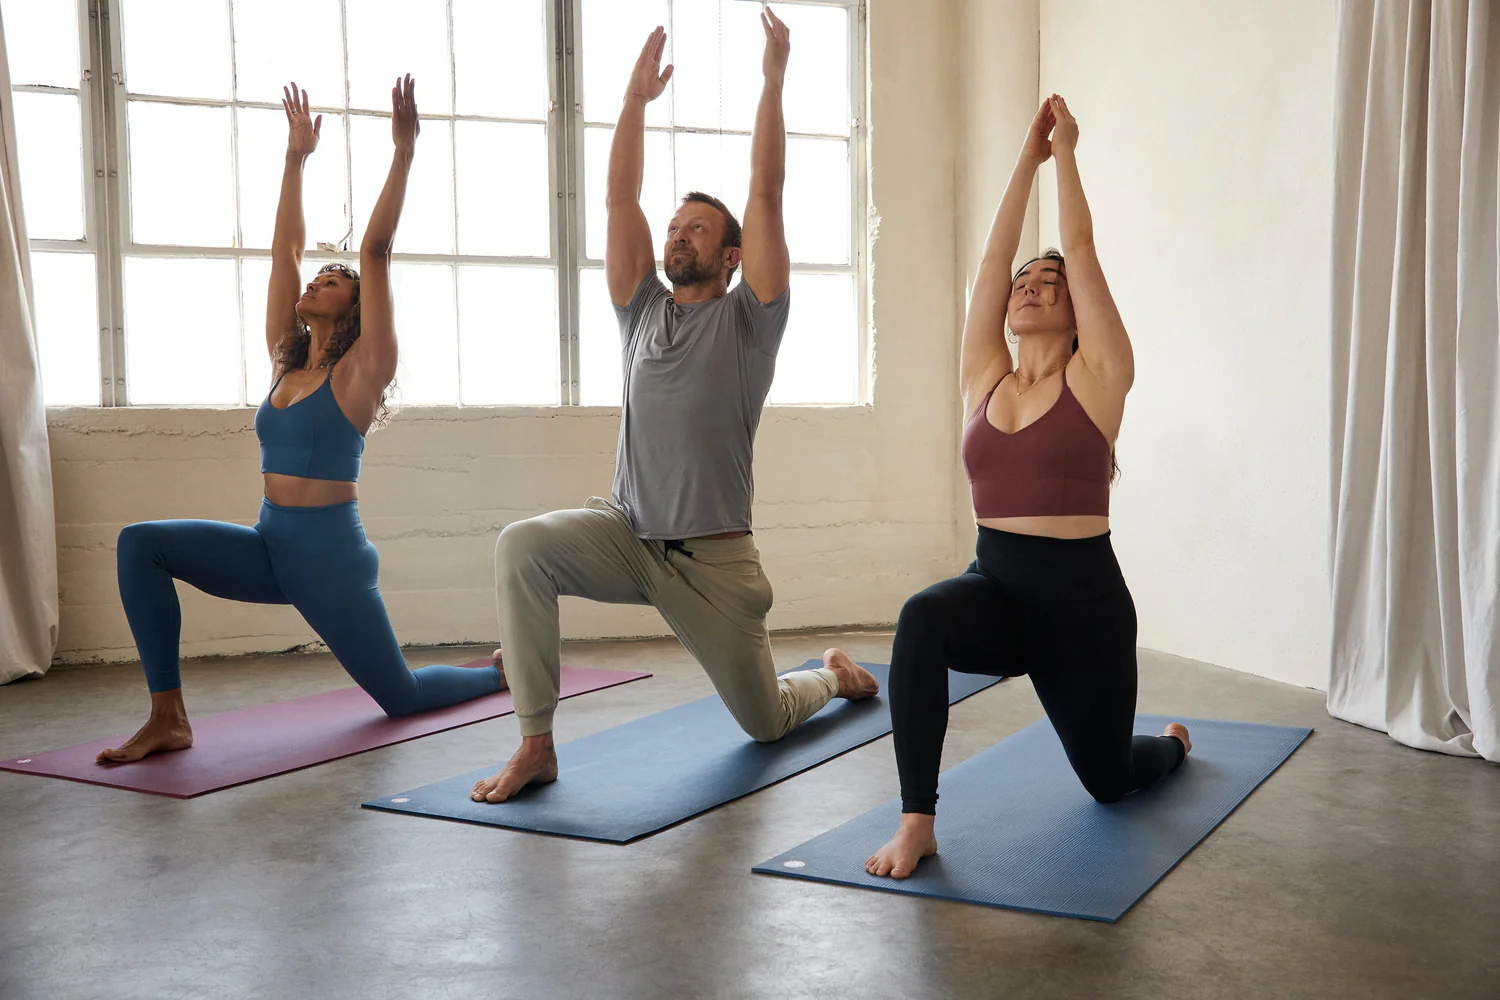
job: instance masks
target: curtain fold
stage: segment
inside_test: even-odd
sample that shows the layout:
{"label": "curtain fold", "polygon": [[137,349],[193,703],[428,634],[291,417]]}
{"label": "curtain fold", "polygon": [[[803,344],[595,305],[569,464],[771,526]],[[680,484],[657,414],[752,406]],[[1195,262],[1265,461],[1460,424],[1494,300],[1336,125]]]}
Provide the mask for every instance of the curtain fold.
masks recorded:
{"label": "curtain fold", "polygon": [[1412,747],[1500,761],[1500,467],[1500,224],[1496,223],[1500,190],[1500,20],[1487,0],[1347,0],[1340,5],[1332,270],[1333,368],[1332,656],[1328,703],[1330,715],[1384,732]]}
{"label": "curtain fold", "polygon": [[59,605],[54,508],[47,429],[32,307],[29,249],[20,196],[20,178],[10,80],[4,41],[4,24],[0,20],[0,683],[43,674],[49,667],[57,641]]}

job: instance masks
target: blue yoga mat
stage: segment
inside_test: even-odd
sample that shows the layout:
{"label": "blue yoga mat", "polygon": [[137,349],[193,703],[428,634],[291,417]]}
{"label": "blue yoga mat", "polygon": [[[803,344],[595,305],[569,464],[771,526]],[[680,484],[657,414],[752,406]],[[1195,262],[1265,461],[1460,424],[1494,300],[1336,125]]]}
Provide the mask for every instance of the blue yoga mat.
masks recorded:
{"label": "blue yoga mat", "polygon": [[900,801],[895,799],[754,868],[755,872],[1048,914],[1116,922],[1284,762],[1313,730],[1246,723],[1141,715],[1136,718],[1136,734],[1158,735],[1168,721],[1181,721],[1189,727],[1194,750],[1183,766],[1160,782],[1109,806],[1096,803],[1081,786],[1050,723],[1044,719],[941,774],[937,822],[938,856],[923,860],[908,879],[877,878],[863,871],[866,859],[888,841],[900,821]]}
{"label": "blue yoga mat", "polygon": [[[756,743],[744,734],[716,694],[557,747],[560,780],[528,790],[503,804],[477,803],[469,798],[475,783],[499,770],[495,764],[440,782],[362,803],[368,808],[616,843],[626,843],[661,830],[794,775],[891,732],[890,712],[883,695],[857,703],[837,698],[787,736],[775,743]],[[950,704],[997,683],[1000,678],[949,672]],[[863,664],[886,687],[888,665]],[[797,670],[820,666],[822,661],[810,660]]]}

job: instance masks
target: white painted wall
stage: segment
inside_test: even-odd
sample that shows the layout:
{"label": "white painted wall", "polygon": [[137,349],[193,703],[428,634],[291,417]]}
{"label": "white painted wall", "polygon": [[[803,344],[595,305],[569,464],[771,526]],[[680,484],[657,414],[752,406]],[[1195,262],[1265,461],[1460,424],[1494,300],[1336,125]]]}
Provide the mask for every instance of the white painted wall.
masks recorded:
{"label": "white painted wall", "polygon": [[[954,571],[955,353],[958,307],[954,294],[954,1],[870,0],[872,196],[879,227],[872,258],[873,406],[767,409],[757,448],[756,534],[777,596],[772,628],[892,621],[907,595]],[[370,439],[361,489],[363,522],[382,555],[381,585],[398,634],[407,644],[495,640],[491,557],[494,537],[503,524],[610,490],[618,411],[599,408],[412,408]],[[63,592],[60,661],[121,660],[136,657],[115,583],[114,540],[123,524],[153,518],[194,517],[251,522],[259,497],[258,453],[248,409],[59,409],[50,412]],[[185,655],[276,650],[312,641],[311,633],[291,609],[219,602],[183,587]],[[654,611],[567,601],[564,633],[574,637],[663,634],[666,628]]]}
{"label": "white painted wall", "polygon": [[[1081,124],[1079,160],[1093,215],[1100,258],[1135,345],[1138,372],[1118,449],[1124,474],[1113,499],[1115,544],[1139,608],[1141,645],[1312,687],[1325,688],[1330,624],[1326,531],[1328,505],[1329,287],[1335,8],[1334,0],[1051,0],[1041,5],[1041,93],[1063,93]],[[1042,245],[1057,243],[1055,176],[1045,168],[1040,200]]]}

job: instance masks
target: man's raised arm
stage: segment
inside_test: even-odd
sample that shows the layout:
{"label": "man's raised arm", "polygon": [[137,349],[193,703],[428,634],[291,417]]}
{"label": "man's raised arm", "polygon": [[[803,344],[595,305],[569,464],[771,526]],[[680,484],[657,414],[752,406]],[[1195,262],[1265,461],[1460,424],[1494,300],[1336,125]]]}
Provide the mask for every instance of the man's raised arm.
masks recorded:
{"label": "man's raised arm", "polygon": [[674,71],[670,64],[661,72],[660,65],[666,42],[666,32],[659,25],[647,39],[633,71],[613,137],[609,161],[606,197],[607,233],[605,273],[611,300],[620,307],[629,305],[641,280],[654,271],[656,258],[648,222],[639,203],[644,169],[645,107],[660,95]]}
{"label": "man's raised arm", "polygon": [[785,237],[783,210],[786,140],[782,101],[783,84],[790,50],[789,29],[768,7],[760,15],[766,38],[763,60],[764,83],[753,134],[750,188],[743,226],[743,278],[758,301],[765,304],[777,298],[789,287],[790,259]]}

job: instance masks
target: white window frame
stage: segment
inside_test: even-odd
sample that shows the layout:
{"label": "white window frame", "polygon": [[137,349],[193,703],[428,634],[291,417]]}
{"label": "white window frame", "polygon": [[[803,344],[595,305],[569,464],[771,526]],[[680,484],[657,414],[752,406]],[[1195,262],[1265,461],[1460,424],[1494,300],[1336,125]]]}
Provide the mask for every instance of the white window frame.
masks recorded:
{"label": "white window frame", "polygon": [[[280,104],[240,100],[234,90],[233,0],[203,0],[223,3],[231,35],[231,86],[228,98],[203,99],[130,94],[124,75],[122,19],[119,0],[77,0],[81,78],[76,89],[22,84],[15,91],[78,94],[83,128],[85,238],[81,241],[31,239],[32,250],[94,253],[96,265],[100,346],[100,406],[127,406],[123,287],[125,257],[234,260],[237,291],[244,302],[241,260],[270,258],[270,250],[242,248],[239,221],[238,108],[276,109]],[[235,217],[234,247],[204,247],[132,243],[127,114],[130,101],[229,109],[231,133],[231,186]],[[392,253],[393,262],[433,263],[453,266],[456,304],[458,264],[552,268],[557,282],[559,394],[556,406],[580,406],[579,269],[603,266],[601,260],[586,257],[583,153],[585,124],[581,90],[582,35],[577,0],[550,0],[545,6],[546,32],[554,48],[545,122],[549,138],[550,250],[549,257]],[[866,112],[867,0],[777,0],[789,5],[839,7],[849,11],[848,81],[851,119],[849,136],[807,134],[808,138],[835,139],[849,143],[851,246],[849,264],[793,264],[793,273],[853,275],[856,301],[856,406],[869,402],[868,174]],[[345,119],[346,193],[352,210],[350,120],[346,4],[339,0],[344,43],[344,91],[342,104],[317,106],[312,111]],[[449,122],[450,143],[458,121],[537,124],[540,120],[456,114],[421,114],[422,119]],[[310,262],[353,259],[357,250],[308,250],[304,258]],[[746,135],[745,131],[653,126],[650,131]],[[455,241],[458,233],[455,154],[453,210]],[[450,60],[452,56],[453,9],[447,1]],[[245,330],[241,308],[241,339],[261,333]],[[257,400],[245,393],[246,406]]]}

